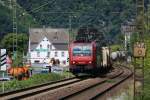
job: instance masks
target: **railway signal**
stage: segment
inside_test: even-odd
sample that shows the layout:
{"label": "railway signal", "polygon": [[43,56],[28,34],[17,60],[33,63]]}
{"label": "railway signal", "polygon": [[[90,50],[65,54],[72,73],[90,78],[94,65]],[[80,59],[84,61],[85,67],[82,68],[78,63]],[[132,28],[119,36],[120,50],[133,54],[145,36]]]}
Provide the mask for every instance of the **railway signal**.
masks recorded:
{"label": "railway signal", "polygon": [[6,56],[7,58],[6,53],[6,49],[0,49],[0,70],[6,71]]}
{"label": "railway signal", "polygon": [[134,44],[134,57],[145,57],[146,52],[146,48],[144,43],[140,43],[136,42],[138,43]]}

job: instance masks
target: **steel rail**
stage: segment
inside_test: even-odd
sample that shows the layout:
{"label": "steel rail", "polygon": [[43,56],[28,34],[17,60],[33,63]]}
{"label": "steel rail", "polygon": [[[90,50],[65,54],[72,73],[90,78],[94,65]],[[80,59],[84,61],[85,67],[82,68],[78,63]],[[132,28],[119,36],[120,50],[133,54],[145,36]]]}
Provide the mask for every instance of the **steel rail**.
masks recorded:
{"label": "steel rail", "polygon": [[[101,93],[98,93],[95,95],[91,97],[87,97],[83,99],[88,99],[86,98],[94,100],[105,93],[112,89],[123,82],[127,79],[132,76],[132,72],[127,68],[121,68],[122,70],[122,72],[121,72],[117,75],[113,77],[111,77],[103,81],[98,82],[98,83],[84,89],[70,95],[66,96],[62,98],[61,99],[61,100],[72,99],[74,100],[77,99],[82,95],[86,95],[87,92],[94,88],[100,87],[107,86],[107,80],[109,79],[114,80],[120,77],[122,79],[117,82],[113,84],[109,87],[108,87],[100,92]],[[125,78],[122,78],[123,75],[125,75],[128,74]],[[89,93],[91,93],[90,91]],[[125,70],[127,71],[124,71]]]}
{"label": "steel rail", "polygon": [[[71,78],[70,78],[57,81],[53,82],[51,82],[35,86],[19,90],[11,91],[6,93],[0,94],[0,96],[2,99],[6,99],[10,100],[8,99],[15,100],[19,98],[27,97],[35,94],[47,91],[51,89],[53,89],[63,86],[75,83],[83,80],[87,78],[80,79],[75,77]],[[41,89],[38,88],[42,88],[45,87],[47,88]]]}

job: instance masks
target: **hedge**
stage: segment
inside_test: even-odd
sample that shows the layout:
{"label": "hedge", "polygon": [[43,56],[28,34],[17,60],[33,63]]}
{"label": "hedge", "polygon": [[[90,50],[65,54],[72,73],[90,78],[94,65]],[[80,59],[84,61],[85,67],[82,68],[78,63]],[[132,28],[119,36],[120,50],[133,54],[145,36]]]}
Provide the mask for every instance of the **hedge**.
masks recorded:
{"label": "hedge", "polygon": [[[16,90],[25,88],[33,86],[44,83],[55,81],[63,79],[69,76],[68,75],[70,76],[68,77],[72,77],[73,75],[69,73],[67,75],[66,73],[59,75],[61,74],[49,73],[45,73],[43,74],[36,74],[29,78],[30,79],[20,81],[16,80],[8,81],[4,82],[5,93],[6,92]],[[1,81],[0,84],[0,93],[2,93],[2,86],[3,86]]]}

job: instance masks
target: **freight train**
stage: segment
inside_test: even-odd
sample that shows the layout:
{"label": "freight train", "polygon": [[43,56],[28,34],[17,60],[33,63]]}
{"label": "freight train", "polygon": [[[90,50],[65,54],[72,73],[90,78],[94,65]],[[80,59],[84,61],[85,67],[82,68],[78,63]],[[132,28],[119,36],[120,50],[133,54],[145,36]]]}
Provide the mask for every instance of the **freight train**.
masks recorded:
{"label": "freight train", "polygon": [[[98,38],[90,40],[86,38],[86,35],[82,35],[85,37],[78,37],[78,39],[77,39],[71,43],[70,42],[69,49],[69,56],[70,70],[73,74],[78,75],[80,73],[96,74],[97,73],[102,74],[108,72],[111,68],[110,50],[110,48],[102,41],[98,41],[101,39],[99,38]],[[102,36],[98,36],[97,34],[97,36],[102,38]],[[94,36],[93,33],[92,31],[92,36]],[[85,38],[87,39],[82,39]],[[79,39],[80,38],[80,41]]]}

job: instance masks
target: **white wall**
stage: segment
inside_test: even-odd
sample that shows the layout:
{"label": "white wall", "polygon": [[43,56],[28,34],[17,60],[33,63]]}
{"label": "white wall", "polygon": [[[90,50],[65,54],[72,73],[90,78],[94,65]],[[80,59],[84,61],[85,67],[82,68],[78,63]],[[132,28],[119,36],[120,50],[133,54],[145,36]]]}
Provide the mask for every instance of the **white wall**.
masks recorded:
{"label": "white wall", "polygon": [[[55,51],[51,51],[51,53],[50,57],[52,58],[59,59],[61,64],[62,64],[64,60],[66,63],[66,65],[69,65],[69,62],[67,62],[67,58],[69,58],[69,56],[68,51],[61,50],[56,50],[56,51],[54,50]],[[58,53],[57,52],[58,55],[56,58],[55,53],[57,51]],[[64,57],[62,57],[62,52],[64,52]]]}
{"label": "white wall", "polygon": [[[55,50],[55,47],[50,43],[46,37],[38,44],[38,45],[35,50],[30,52],[31,59],[31,63],[34,63],[36,59],[37,61],[38,59],[39,63],[45,63],[43,62],[48,63],[49,63],[50,59],[52,58],[59,59],[62,66],[62,62],[65,61],[66,61],[66,65],[70,65],[69,64],[67,61],[68,56],[69,58],[68,51],[66,50],[61,50],[63,51],[59,50]],[[47,45],[51,45],[52,48],[49,48],[48,50]],[[37,54],[38,50],[40,53],[38,58]],[[49,51],[50,53],[49,57],[47,57],[47,54]],[[62,52],[64,52],[64,57],[62,57]],[[57,52],[57,57],[55,56],[55,52]],[[42,47],[39,46],[42,45]]]}

